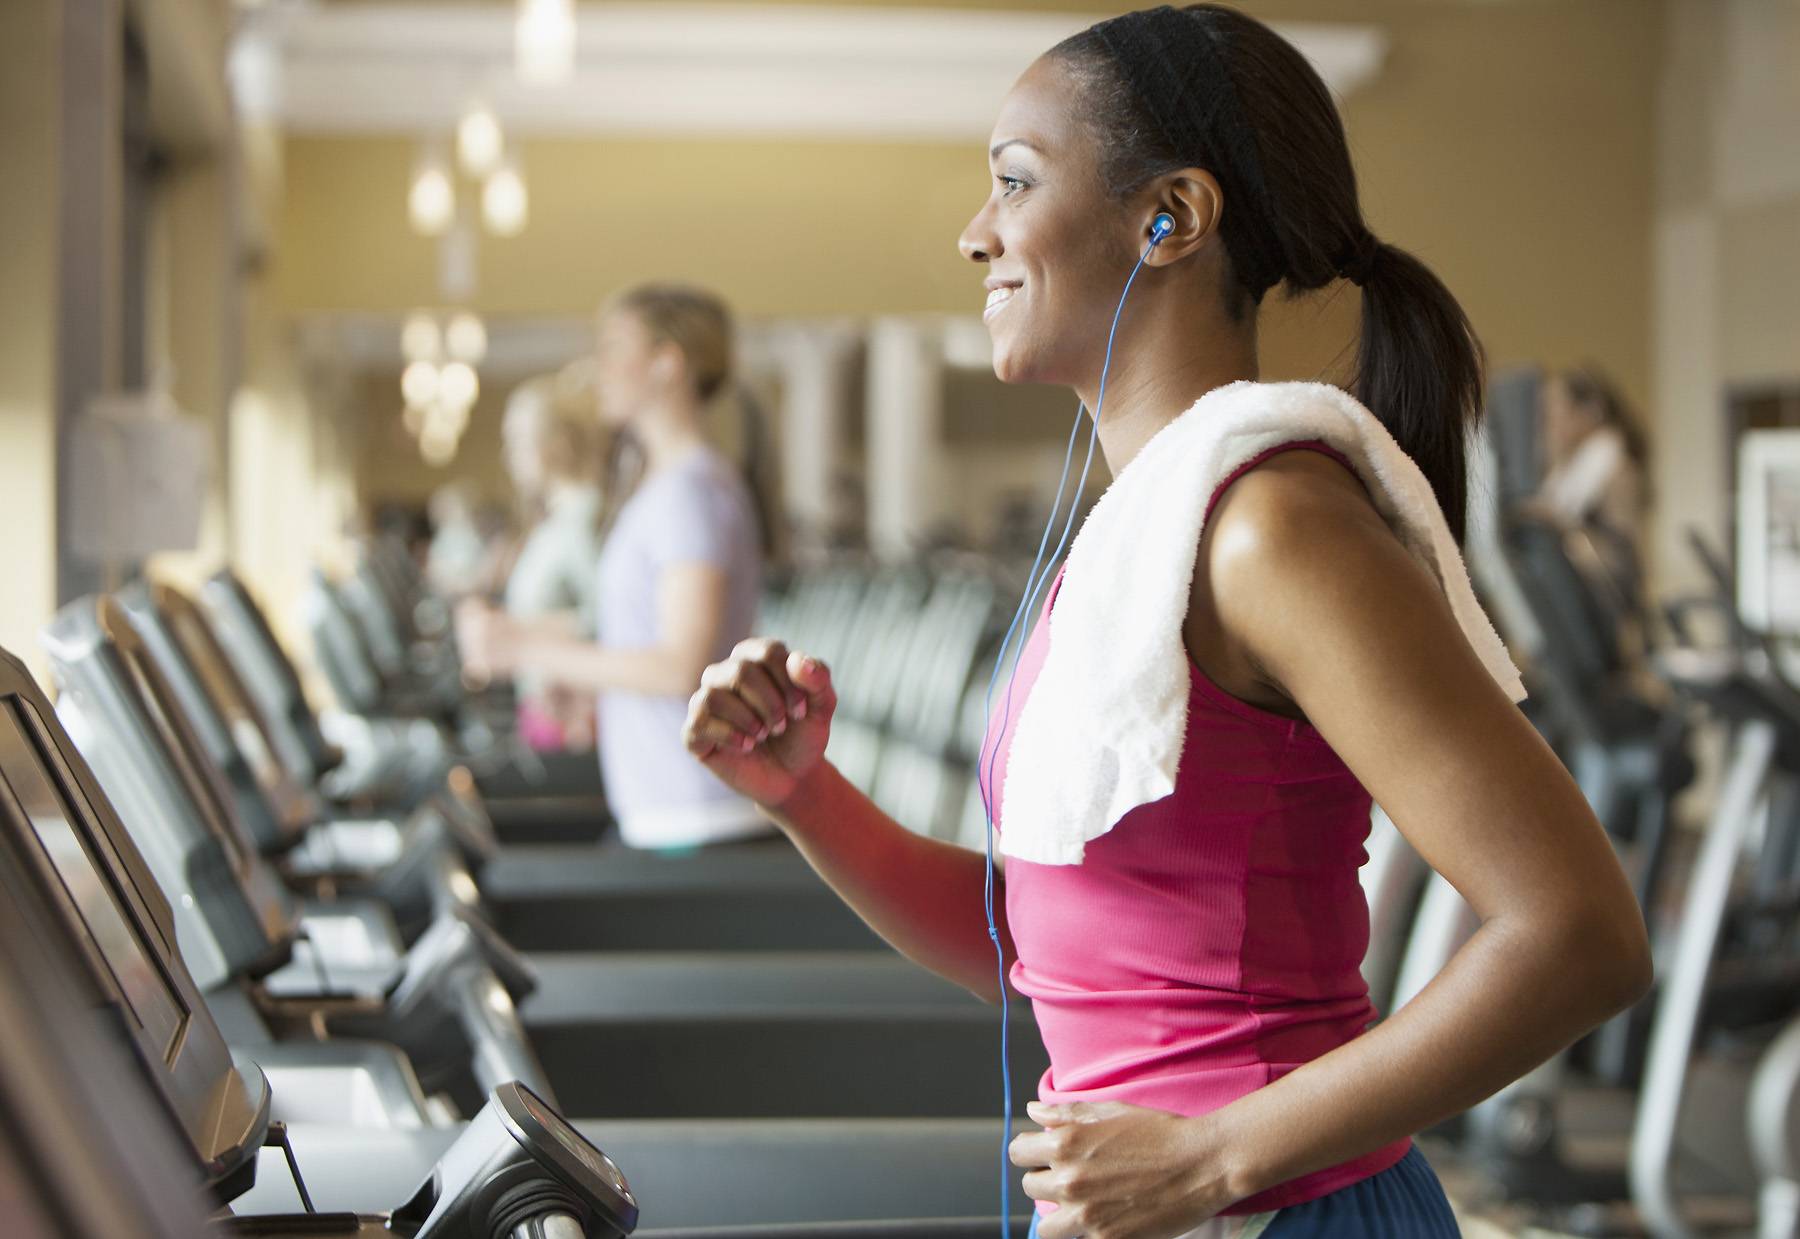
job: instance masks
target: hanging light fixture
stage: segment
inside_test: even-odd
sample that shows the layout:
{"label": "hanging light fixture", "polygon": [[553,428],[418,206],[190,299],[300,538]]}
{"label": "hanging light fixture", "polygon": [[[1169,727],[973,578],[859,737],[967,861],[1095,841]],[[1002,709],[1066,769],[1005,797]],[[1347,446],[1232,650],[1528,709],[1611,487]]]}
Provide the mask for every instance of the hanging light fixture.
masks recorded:
{"label": "hanging light fixture", "polygon": [[401,335],[401,352],[408,362],[436,361],[443,350],[443,339],[437,321],[427,312],[415,311],[406,318]]}
{"label": "hanging light fixture", "polygon": [[567,81],[573,74],[576,51],[575,9],[573,0],[520,0],[515,27],[515,67],[521,79],[533,85],[553,85]]}
{"label": "hanging light fixture", "polygon": [[438,377],[437,396],[444,405],[466,410],[474,404],[479,394],[479,381],[475,370],[465,362],[453,361],[443,367]]}
{"label": "hanging light fixture", "polygon": [[427,428],[460,439],[470,420],[470,408],[465,405],[452,404],[446,401],[441,401],[428,410],[426,422]]}
{"label": "hanging light fixture", "polygon": [[463,173],[470,178],[479,179],[488,175],[498,166],[504,149],[504,136],[499,120],[492,108],[482,101],[475,101],[463,112],[457,127],[456,140],[458,161]]}
{"label": "hanging light fixture", "polygon": [[419,434],[419,444],[422,458],[429,464],[440,468],[454,459],[469,420],[469,406],[451,401],[441,395],[439,399],[424,410],[423,422]]}
{"label": "hanging light fixture", "polygon": [[415,168],[408,196],[408,209],[411,225],[416,232],[429,237],[441,236],[450,228],[455,216],[455,191],[448,166],[441,150],[432,144],[425,147]]}
{"label": "hanging light fixture", "polygon": [[426,463],[434,467],[443,467],[454,461],[459,445],[459,436],[441,428],[428,423],[421,432],[419,443],[421,456]]}
{"label": "hanging light fixture", "polygon": [[439,397],[445,385],[445,376],[432,361],[419,360],[408,364],[402,374],[401,385],[403,397],[408,405],[427,406]]}
{"label": "hanging light fixture", "polygon": [[454,315],[449,321],[444,334],[446,349],[452,360],[476,366],[484,359],[488,345],[487,332],[481,319],[473,313],[464,311]]}
{"label": "hanging light fixture", "polygon": [[516,159],[509,157],[487,178],[482,191],[482,217],[489,231],[503,237],[517,236],[524,229],[529,215],[529,198],[527,188]]}

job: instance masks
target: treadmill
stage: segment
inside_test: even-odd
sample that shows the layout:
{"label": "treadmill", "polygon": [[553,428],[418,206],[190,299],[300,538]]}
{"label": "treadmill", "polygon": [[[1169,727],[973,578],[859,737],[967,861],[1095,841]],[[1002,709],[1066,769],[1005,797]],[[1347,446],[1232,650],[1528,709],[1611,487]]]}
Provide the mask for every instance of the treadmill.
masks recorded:
{"label": "treadmill", "polygon": [[102,998],[75,957],[46,928],[54,925],[48,906],[16,881],[24,875],[15,858],[6,853],[0,878],[8,897],[0,901],[0,1099],[0,1198],[4,1198],[5,1233],[12,1239],[109,1239],[122,1234],[154,1239],[188,1239],[203,1232],[203,1186],[194,1158],[177,1155],[189,1138],[167,1109],[154,1104],[134,1075],[123,1025],[103,1029],[92,1017]]}
{"label": "treadmill", "polygon": [[[517,1078],[551,1099],[550,1085],[517,1018],[515,1003],[535,984],[529,967],[472,913],[458,907],[442,912],[418,940],[404,949],[385,909],[367,900],[301,903],[243,833],[209,759],[123,610],[112,599],[82,599],[65,607],[45,630],[44,641],[64,690],[58,712],[114,800],[124,808],[135,838],[165,890],[179,892],[176,916],[182,950],[237,1044],[317,1041],[323,1032],[398,1045],[405,1050],[428,1092],[448,1094],[461,1107],[477,1106],[496,1084]],[[335,1048],[304,1043],[295,1070],[314,1071],[334,1063]]]}
{"label": "treadmill", "polygon": [[[471,1124],[403,1131],[295,1123],[279,1134],[293,1154],[311,1203],[320,1209],[392,1214],[379,1220],[318,1216],[227,1222],[223,1233],[266,1234],[557,1235],[555,1230],[500,1232],[471,1229],[470,1211],[496,1198],[495,1181],[548,1183],[557,1201],[573,1193],[594,1211],[610,1199],[622,1221],[625,1193],[590,1142],[607,1146],[630,1173],[658,1226],[704,1228],[666,1234],[666,1239],[728,1238],[726,1222],[755,1227],[758,1239],[841,1235],[877,1239],[954,1239],[991,1233],[993,1220],[963,1221],[990,1208],[995,1194],[995,1124],[990,1120],[754,1121],[564,1123],[517,1085],[495,1089],[481,1115]],[[114,1022],[148,1045],[136,1058],[189,1131],[204,1139],[195,1160],[237,1213],[290,1213],[307,1208],[293,1175],[257,1175],[254,1153],[267,1135],[269,1095],[245,1059],[233,1060],[177,950],[173,914],[87,765],[21,663],[0,651],[0,842],[19,851],[36,848],[38,875],[61,880],[68,932],[79,934],[118,1011]],[[1022,1235],[1029,1212],[1015,1173],[1012,1233]],[[10,888],[24,871],[0,852],[0,872]],[[890,1223],[880,1219],[924,1214],[925,1221]],[[133,1104],[128,1090],[113,1094],[113,1106]],[[19,937],[0,935],[0,957]],[[10,898],[0,915],[27,905]],[[0,1057],[13,1062],[10,1037]]]}
{"label": "treadmill", "polygon": [[491,824],[476,803],[472,779],[462,785],[453,777],[457,768],[438,723],[430,720],[373,720],[341,715],[339,736],[330,739],[311,708],[296,670],[283,653],[263,613],[237,578],[226,569],[205,582],[201,598],[215,619],[217,636],[238,674],[258,701],[277,741],[277,755],[304,786],[315,787],[337,804],[377,805],[408,811],[433,802],[449,815],[467,845],[482,853],[492,850]]}
{"label": "treadmill", "polygon": [[[67,983],[81,987],[83,1005],[101,1004],[115,1013],[111,1025],[127,1039],[153,1087],[166,1102],[195,1161],[183,1178],[227,1198],[238,1194],[255,1175],[255,1157],[269,1129],[271,1094],[257,1065],[229,1050],[175,946],[176,930],[171,908],[87,767],[60,729],[47,702],[16,659],[0,658],[0,880],[8,922],[0,942],[23,955],[42,953]],[[75,1043],[93,1026],[77,1020],[69,1032]],[[5,1058],[12,1062],[13,1042],[4,1042]]]}
{"label": "treadmill", "polygon": [[[8,1235],[27,1225],[47,1234],[198,1235],[207,1190],[215,1207],[237,1201],[256,1180],[260,1150],[286,1133],[270,1121],[270,1091],[256,1064],[232,1056],[174,950],[170,910],[78,760],[54,733],[46,703],[10,657],[0,667],[0,881],[9,896],[0,912],[0,1014],[7,1031],[0,1068],[9,1122],[0,1126],[0,1151],[42,1162],[61,1144],[65,1156],[23,1180],[39,1193],[37,1217],[8,1205]],[[444,1239],[467,1235],[536,1239],[567,1236],[621,1239],[637,1225],[637,1202],[616,1166],[522,1085],[502,1085],[412,1192],[386,1217],[363,1219],[306,1212],[300,1217],[219,1220],[214,1234],[398,1234]]]}
{"label": "treadmill", "polygon": [[216,637],[204,611],[176,589],[139,580],[115,595],[134,633],[222,777],[235,816],[261,851],[281,866],[291,881],[303,888],[367,895],[389,904],[407,942],[414,940],[437,913],[456,903],[476,908],[480,894],[456,837],[445,819],[426,809],[405,824],[386,818],[341,818],[316,790],[292,780],[277,755],[279,743]]}
{"label": "treadmill", "polygon": [[[327,1022],[338,1033],[394,1041],[413,1056],[428,1087],[469,1106],[510,1070],[574,1111],[621,1118],[752,1117],[957,1117],[989,1111],[994,1011],[966,993],[890,952],[676,953],[559,953],[519,959],[480,927],[451,922],[459,943],[482,949],[522,1006],[517,1019],[486,1011],[493,980],[479,959],[447,962],[423,943],[407,954],[408,971],[422,980],[383,978],[366,995],[379,1009],[337,1012]],[[107,602],[96,609],[79,603],[57,621],[60,675],[119,688],[120,669],[149,652],[110,632],[120,609]],[[191,837],[204,838],[195,822],[210,821],[214,835],[231,835],[230,805],[201,774],[207,757],[194,753],[187,780],[166,779],[161,815],[187,818]],[[1026,1003],[1015,1004],[1014,1087],[1030,1091],[1048,1063]],[[278,997],[314,1019],[320,981],[303,967],[279,973]],[[133,713],[124,710],[112,725],[153,766],[155,745]],[[633,1072],[614,1076],[591,1070],[596,1058],[633,1062]],[[180,729],[164,728],[163,748],[180,750]],[[161,680],[152,665],[140,681],[148,689]],[[494,1054],[500,1064],[483,1076],[480,1064]],[[475,1079],[458,1065],[476,1054]],[[442,1025],[455,1012],[465,1035]],[[338,963],[327,958],[326,973],[336,980]]]}
{"label": "treadmill", "polygon": [[472,694],[464,687],[447,604],[432,595],[402,543],[379,534],[361,545],[353,570],[331,585],[344,613],[348,614],[381,675],[387,702],[424,703],[450,723],[500,827],[509,839],[548,842],[597,841],[607,821],[603,786],[593,752],[542,753],[531,748],[515,736],[515,702],[510,684]]}
{"label": "treadmill", "polygon": [[[491,920],[512,943],[524,950],[869,950],[880,941],[817,876],[784,838],[711,847],[690,855],[670,856],[621,847],[568,844],[509,846],[483,864],[480,882]],[[278,757],[298,786],[316,788],[330,771],[333,752],[302,690],[299,677],[247,589],[227,571],[208,580],[203,595],[220,646],[226,650],[273,736]]]}

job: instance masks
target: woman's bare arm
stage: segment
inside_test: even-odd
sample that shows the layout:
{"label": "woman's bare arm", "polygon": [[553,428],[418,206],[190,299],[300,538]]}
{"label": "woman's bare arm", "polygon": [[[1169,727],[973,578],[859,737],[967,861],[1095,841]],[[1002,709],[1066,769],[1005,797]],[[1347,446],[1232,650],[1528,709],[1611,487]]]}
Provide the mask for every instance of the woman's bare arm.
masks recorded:
{"label": "woman's bare arm", "polygon": [[[819,874],[872,929],[908,958],[992,1003],[1000,1001],[999,965],[983,911],[984,857],[968,849],[913,833],[884,813],[827,762],[822,762],[801,793],[771,814]],[[1009,966],[1015,954],[1005,919],[1003,876],[996,871],[995,917]]]}
{"label": "woman's bare arm", "polygon": [[675,564],[662,570],[657,582],[658,643],[636,648],[604,646],[566,629],[559,630],[531,621],[517,621],[491,610],[469,607],[458,611],[458,636],[466,664],[492,674],[532,673],[561,687],[592,693],[612,691],[679,697],[692,692],[718,641],[728,586],[725,572],[709,563]]}
{"label": "woman's bare arm", "polygon": [[[989,1001],[1000,1001],[999,967],[983,910],[984,860],[977,852],[915,834],[893,820],[843,777],[823,756],[837,697],[825,666],[776,642],[755,640],[742,643],[727,661],[708,668],[691,703],[685,734],[689,749],[730,786],[752,799],[785,831],[813,867],[865,922],[905,956]],[[1004,889],[996,873],[995,920],[1009,964],[1014,953],[1004,916]]]}
{"label": "woman's bare arm", "polygon": [[1449,1117],[1495,1092],[1643,995],[1651,979],[1650,957],[1642,916],[1607,838],[1566,770],[1475,657],[1434,581],[1399,545],[1348,474],[1323,458],[1295,456],[1249,474],[1222,501],[1203,558],[1217,621],[1329,742],[1426,861],[1464,896],[1481,919],[1480,929],[1430,985],[1403,1009],[1365,1035],[1216,1114],[1236,1158],[1234,1186],[1246,1195],[1359,1155]]}

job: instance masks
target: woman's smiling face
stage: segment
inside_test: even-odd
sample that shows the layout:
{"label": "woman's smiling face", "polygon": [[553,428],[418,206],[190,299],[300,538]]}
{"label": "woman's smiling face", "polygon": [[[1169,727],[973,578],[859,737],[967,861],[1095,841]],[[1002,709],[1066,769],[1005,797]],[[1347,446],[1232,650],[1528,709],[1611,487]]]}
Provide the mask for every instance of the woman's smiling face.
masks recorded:
{"label": "woman's smiling face", "polygon": [[1112,313],[1136,255],[1139,228],[1127,207],[1106,193],[1095,138],[1077,119],[1080,91],[1077,81],[1061,63],[1042,57],[1020,78],[1003,103],[992,137],[990,168],[993,180],[989,198],[964,231],[958,245],[964,256],[989,268],[984,316],[992,340],[995,374],[1004,382],[1075,384],[1098,370]]}

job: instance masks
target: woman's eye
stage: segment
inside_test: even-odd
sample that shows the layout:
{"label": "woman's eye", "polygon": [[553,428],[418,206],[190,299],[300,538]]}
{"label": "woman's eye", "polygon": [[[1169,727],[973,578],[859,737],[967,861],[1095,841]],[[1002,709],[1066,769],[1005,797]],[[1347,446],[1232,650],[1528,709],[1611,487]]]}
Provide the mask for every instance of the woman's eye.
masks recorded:
{"label": "woman's eye", "polygon": [[996,178],[1004,191],[1003,196],[1011,196],[1014,192],[1027,187],[1027,183],[1022,179],[1017,177],[1003,175]]}

